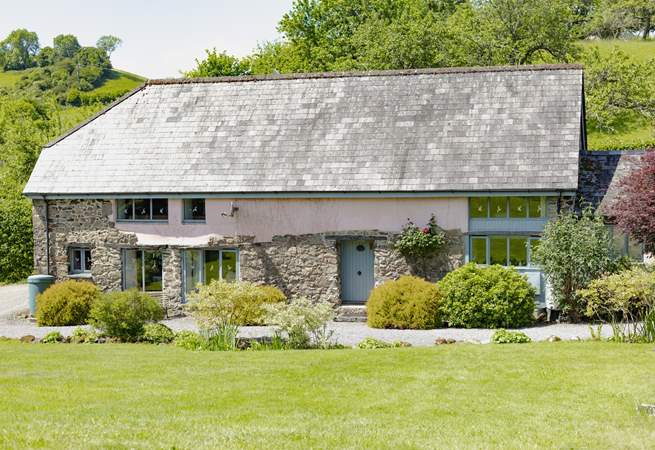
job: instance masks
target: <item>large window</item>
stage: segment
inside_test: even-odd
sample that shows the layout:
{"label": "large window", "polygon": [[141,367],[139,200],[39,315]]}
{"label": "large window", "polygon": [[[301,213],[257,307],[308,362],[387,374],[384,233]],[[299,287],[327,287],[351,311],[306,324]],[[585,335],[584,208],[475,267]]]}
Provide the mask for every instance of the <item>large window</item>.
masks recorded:
{"label": "large window", "polygon": [[140,250],[125,250],[123,260],[123,271],[124,289],[136,288],[146,292],[160,292],[163,288],[163,273],[162,254],[160,251]]}
{"label": "large window", "polygon": [[545,216],[545,197],[471,197],[469,203],[469,213],[471,218],[510,219],[514,219],[541,218]]}
{"label": "large window", "polygon": [[194,290],[198,284],[206,284],[214,280],[237,281],[239,276],[238,257],[237,250],[231,249],[209,250],[194,249],[184,250],[184,270],[185,292],[190,292]]}
{"label": "large window", "polygon": [[117,219],[123,221],[168,221],[168,199],[121,199],[117,201]]}
{"label": "large window", "polygon": [[82,274],[91,272],[92,263],[91,254],[91,250],[87,248],[71,248],[69,251],[69,274]]}
{"label": "large window", "polygon": [[184,222],[206,222],[206,214],[205,199],[184,199]]}
{"label": "large window", "polygon": [[470,250],[469,260],[478,264],[497,264],[505,266],[525,267],[532,266],[532,254],[538,245],[539,237],[517,236],[499,236],[471,236],[470,241]]}

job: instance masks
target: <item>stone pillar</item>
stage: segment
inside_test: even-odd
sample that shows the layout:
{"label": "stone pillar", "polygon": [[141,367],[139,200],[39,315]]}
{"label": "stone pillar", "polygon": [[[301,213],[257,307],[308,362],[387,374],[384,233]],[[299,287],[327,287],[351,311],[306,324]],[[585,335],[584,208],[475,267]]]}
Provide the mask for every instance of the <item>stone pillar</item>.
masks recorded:
{"label": "stone pillar", "polygon": [[162,251],[163,279],[162,305],[165,309],[169,317],[179,315],[183,313],[182,294],[182,253],[180,249],[176,248],[169,248]]}

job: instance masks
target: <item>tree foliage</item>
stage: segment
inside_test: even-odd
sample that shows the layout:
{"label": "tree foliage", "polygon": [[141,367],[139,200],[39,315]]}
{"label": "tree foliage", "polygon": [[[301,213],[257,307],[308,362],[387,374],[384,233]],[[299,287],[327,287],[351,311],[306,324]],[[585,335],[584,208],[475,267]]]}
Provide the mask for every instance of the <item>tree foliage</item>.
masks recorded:
{"label": "tree foliage", "polygon": [[655,0],[599,0],[595,13],[589,24],[588,34],[594,36],[601,38],[617,38],[627,34],[640,34],[643,39],[648,39],[655,28]]}
{"label": "tree foliage", "polygon": [[225,76],[235,76],[249,74],[249,68],[247,63],[241,61],[237,58],[224,52],[218,53],[215,48],[212,50],[205,50],[207,57],[203,60],[196,59],[196,68],[189,71],[185,72],[185,76],[191,78]]}
{"label": "tree foliage", "polygon": [[24,29],[18,29],[11,32],[4,40],[0,41],[0,68],[7,70],[22,70],[31,67],[35,64],[35,57],[39,49],[39,42],[37,34]]}
{"label": "tree foliage", "polygon": [[60,58],[72,58],[81,48],[81,47],[76,36],[69,34],[61,34],[53,38],[53,48],[56,54]]}
{"label": "tree foliage", "polygon": [[644,118],[650,121],[655,120],[655,58],[645,62],[636,61],[617,48],[606,56],[602,56],[596,47],[586,52],[583,59],[585,66],[585,84],[586,114],[588,126],[592,129],[609,132],[619,131],[621,125],[634,118]]}
{"label": "tree foliage", "polygon": [[655,152],[649,152],[642,158],[640,166],[621,180],[621,193],[611,207],[611,211],[620,229],[638,241],[644,243],[647,251],[655,253]]}
{"label": "tree foliage", "polygon": [[[225,54],[208,51],[207,60],[197,61],[197,69],[189,72],[187,76],[202,76],[195,73],[205,73],[206,67],[219,66],[212,73],[228,74],[360,70],[405,69],[473,65],[512,64],[526,64],[545,61],[562,62],[570,61],[579,51],[574,41],[582,34],[582,25],[588,12],[583,6],[588,0],[497,0],[479,1],[455,0],[297,0],[279,22],[278,30],[282,35],[282,41],[265,43],[259,46],[251,56],[217,65],[217,57]],[[229,70],[233,66],[240,67],[239,71]]]}
{"label": "tree foliage", "polygon": [[611,244],[611,238],[608,230],[600,216],[594,214],[590,209],[586,209],[582,214],[568,213],[561,214],[557,220],[548,222],[545,227],[543,237],[532,257],[543,271],[551,287],[553,296],[560,308],[568,313],[574,321],[583,315],[584,306],[577,291],[586,288],[591,281],[606,273],[613,272],[615,265],[615,256]]}
{"label": "tree foliage", "polygon": [[96,47],[106,52],[109,57],[122,43],[122,39],[118,37],[111,35],[104,35],[99,38],[96,43]]}

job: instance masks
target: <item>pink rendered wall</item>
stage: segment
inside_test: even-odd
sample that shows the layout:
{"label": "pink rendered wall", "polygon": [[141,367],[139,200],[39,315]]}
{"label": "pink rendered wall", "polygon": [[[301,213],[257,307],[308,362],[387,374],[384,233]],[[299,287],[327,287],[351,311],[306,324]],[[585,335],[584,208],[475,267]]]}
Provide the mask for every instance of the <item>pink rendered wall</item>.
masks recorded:
{"label": "pink rendered wall", "polygon": [[207,221],[203,224],[186,224],[182,222],[182,199],[169,199],[169,219],[167,224],[149,223],[117,222],[117,229],[137,233],[140,245],[162,245],[171,244],[200,246],[206,244],[211,235],[234,236],[255,236],[257,242],[265,242],[277,235],[294,235],[333,232],[376,230],[396,233],[410,219],[420,226],[426,224],[431,214],[435,214],[438,224],[445,229],[457,229],[468,232],[468,203],[466,198],[448,198],[390,199],[261,199],[235,200],[233,204],[239,208],[234,217],[226,217],[221,213],[230,214],[231,200],[207,199]]}

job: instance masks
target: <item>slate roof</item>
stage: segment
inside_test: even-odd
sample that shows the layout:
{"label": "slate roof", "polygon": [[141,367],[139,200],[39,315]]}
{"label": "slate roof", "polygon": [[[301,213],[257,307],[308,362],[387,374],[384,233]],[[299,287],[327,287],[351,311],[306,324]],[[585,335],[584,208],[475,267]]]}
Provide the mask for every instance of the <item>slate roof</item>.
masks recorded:
{"label": "slate roof", "polygon": [[28,195],[67,195],[233,193],[309,193],[523,191],[575,191],[578,185],[578,158],[582,140],[583,74],[580,65],[536,66],[343,73],[185,80],[152,80],[87,122],[44,148],[24,192]]}

